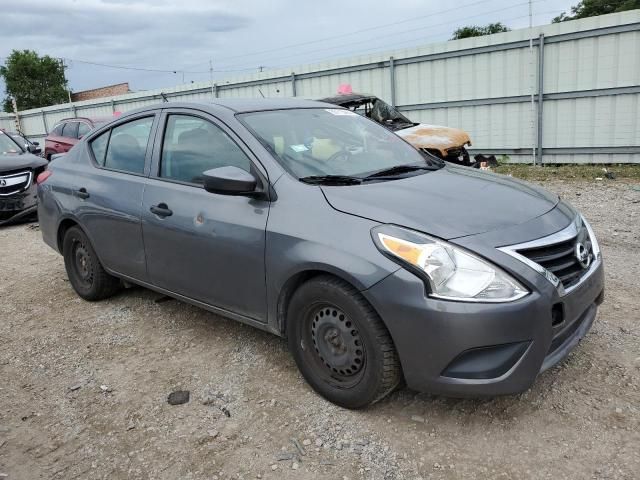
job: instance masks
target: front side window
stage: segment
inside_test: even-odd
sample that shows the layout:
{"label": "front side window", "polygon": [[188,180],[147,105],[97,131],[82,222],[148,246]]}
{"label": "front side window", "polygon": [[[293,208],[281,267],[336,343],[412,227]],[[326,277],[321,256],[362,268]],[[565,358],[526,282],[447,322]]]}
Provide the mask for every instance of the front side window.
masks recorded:
{"label": "front side window", "polygon": [[[107,148],[104,164],[105,168],[120,170],[132,173],[140,174],[144,173],[146,151],[153,123],[154,117],[147,117],[122,124],[112,129]],[[93,143],[104,135],[104,134],[92,141],[92,149],[94,145]]]}
{"label": "front side window", "polygon": [[92,129],[86,123],[82,122],[80,122],[78,126],[78,139],[80,139],[86,135]]}
{"label": "front side window", "polygon": [[215,168],[227,166],[233,166],[250,171],[250,160],[233,140],[218,127],[209,121],[198,117],[174,114],[168,116],[163,142],[160,172],[160,177],[190,183],[203,184],[203,172]]}
{"label": "front side window", "polygon": [[257,112],[238,115],[238,117],[271,152],[283,167],[299,179],[311,176],[345,176],[361,178],[396,167],[439,168],[442,163],[424,156],[420,152],[387,129],[349,110],[328,108],[315,108],[313,109],[292,109]]}
{"label": "front side window", "polygon": [[59,123],[61,124],[56,125],[51,132],[50,135],[57,136],[62,136],[62,132],[65,124],[63,123]]}
{"label": "front side window", "polygon": [[66,124],[65,122],[62,132],[62,136],[66,138],[77,138],[78,126],[78,122],[67,122]]}

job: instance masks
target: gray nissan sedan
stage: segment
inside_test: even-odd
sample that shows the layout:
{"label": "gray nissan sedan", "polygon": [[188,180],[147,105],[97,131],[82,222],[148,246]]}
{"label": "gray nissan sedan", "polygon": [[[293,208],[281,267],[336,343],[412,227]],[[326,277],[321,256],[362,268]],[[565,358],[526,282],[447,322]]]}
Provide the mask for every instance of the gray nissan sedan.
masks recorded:
{"label": "gray nissan sedan", "polygon": [[604,295],[603,261],[594,233],[583,216],[553,194],[511,178],[450,165],[419,151],[382,126],[335,105],[295,99],[236,99],[204,104],[166,103],[130,112],[88,134],[64,156],[54,160],[38,178],[39,216],[44,241],[63,255],[70,283],[80,297],[92,301],[108,298],[128,284],[137,284],[287,338],[293,357],[310,386],[330,401],[348,408],[361,408],[382,398],[403,382],[417,390],[455,396],[511,394],[530,388],[538,374],[562,360],[590,329]]}

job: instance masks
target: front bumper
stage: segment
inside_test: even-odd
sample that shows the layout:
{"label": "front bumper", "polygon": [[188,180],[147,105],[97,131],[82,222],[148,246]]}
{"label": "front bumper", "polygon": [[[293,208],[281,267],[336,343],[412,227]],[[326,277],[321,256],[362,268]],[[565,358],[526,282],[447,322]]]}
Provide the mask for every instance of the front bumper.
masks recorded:
{"label": "front bumper", "polygon": [[21,192],[6,196],[0,196],[0,226],[7,224],[13,223],[33,217],[37,214],[37,197],[35,184],[31,184],[27,189]]}
{"label": "front bumper", "polygon": [[554,288],[539,289],[517,301],[499,304],[453,302],[426,297],[423,281],[402,268],[363,293],[378,312],[388,328],[397,348],[407,385],[416,390],[453,396],[475,396],[513,394],[526,390],[532,385],[538,374],[564,359],[591,327],[604,294],[604,271],[601,258],[591,275],[569,294],[561,297]]}

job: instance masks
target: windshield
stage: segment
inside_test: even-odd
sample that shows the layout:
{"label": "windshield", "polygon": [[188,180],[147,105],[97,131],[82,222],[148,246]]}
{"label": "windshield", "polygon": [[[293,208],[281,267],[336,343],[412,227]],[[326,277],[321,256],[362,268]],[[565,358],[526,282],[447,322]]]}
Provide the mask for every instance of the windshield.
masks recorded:
{"label": "windshield", "polygon": [[283,167],[299,179],[310,176],[336,175],[358,177],[365,177],[373,173],[401,166],[416,166],[436,168],[442,165],[436,160],[425,156],[390,131],[348,110],[327,108],[328,109],[292,109],[249,113],[238,116],[261,142],[268,148]]}
{"label": "windshield", "polygon": [[413,123],[406,117],[393,107],[380,99],[376,99],[373,104],[370,114],[370,118],[376,122],[388,125],[391,124],[399,124],[404,126],[413,125]]}
{"label": "windshield", "polygon": [[22,148],[7,135],[1,132],[0,133],[0,155],[14,154],[18,154],[22,153]]}

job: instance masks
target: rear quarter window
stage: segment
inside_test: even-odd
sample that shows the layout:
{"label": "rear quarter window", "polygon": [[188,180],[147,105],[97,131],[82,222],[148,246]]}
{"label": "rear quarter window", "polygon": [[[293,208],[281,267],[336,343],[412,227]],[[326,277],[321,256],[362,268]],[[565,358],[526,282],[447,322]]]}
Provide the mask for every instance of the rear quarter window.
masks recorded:
{"label": "rear quarter window", "polygon": [[105,160],[105,156],[110,132],[109,130],[90,141],[90,147],[94,156],[95,160],[100,166],[104,166]]}

